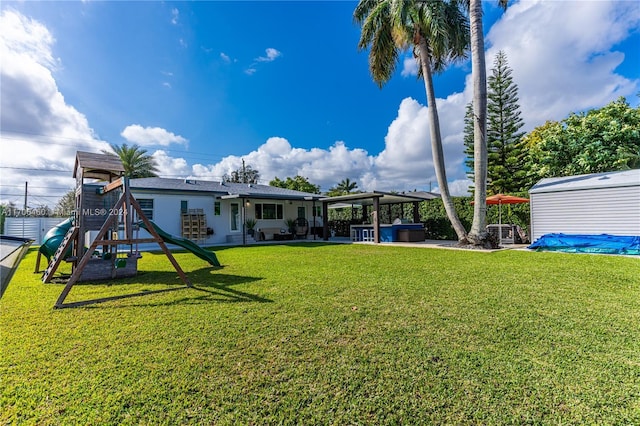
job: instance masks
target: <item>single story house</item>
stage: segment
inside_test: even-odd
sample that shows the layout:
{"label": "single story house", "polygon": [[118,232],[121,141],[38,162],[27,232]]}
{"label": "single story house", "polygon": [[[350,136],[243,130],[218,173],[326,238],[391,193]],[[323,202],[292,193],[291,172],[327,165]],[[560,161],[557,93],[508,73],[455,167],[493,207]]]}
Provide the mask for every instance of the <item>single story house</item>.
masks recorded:
{"label": "single story house", "polygon": [[246,219],[255,219],[256,238],[273,239],[274,235],[287,230],[285,220],[303,218],[309,222],[309,237],[313,228],[322,228],[321,203],[315,202],[324,197],[320,195],[265,185],[235,183],[194,179],[171,179],[154,177],[130,179],[130,189],[146,216],[167,233],[190,239],[203,246],[223,244],[245,244],[254,238],[246,234]]}
{"label": "single story house", "polygon": [[640,169],[542,179],[529,190],[530,198],[531,226],[530,234],[533,242],[544,234],[554,233],[600,235],[605,234],[624,236],[640,236]]}

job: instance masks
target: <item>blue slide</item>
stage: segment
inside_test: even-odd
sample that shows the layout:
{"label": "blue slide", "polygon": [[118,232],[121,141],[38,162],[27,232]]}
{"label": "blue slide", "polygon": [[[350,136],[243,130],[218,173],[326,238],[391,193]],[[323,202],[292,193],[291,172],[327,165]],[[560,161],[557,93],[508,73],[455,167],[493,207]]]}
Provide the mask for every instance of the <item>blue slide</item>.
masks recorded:
{"label": "blue slide", "polygon": [[[152,221],[150,222],[154,229],[158,234],[166,243],[178,245],[178,246],[182,247],[193,254],[209,263],[213,266],[221,266],[216,256],[213,252],[204,249],[190,240],[172,235],[167,233],[160,228]],[[137,224],[142,228],[148,231],[148,227],[141,221]]]}

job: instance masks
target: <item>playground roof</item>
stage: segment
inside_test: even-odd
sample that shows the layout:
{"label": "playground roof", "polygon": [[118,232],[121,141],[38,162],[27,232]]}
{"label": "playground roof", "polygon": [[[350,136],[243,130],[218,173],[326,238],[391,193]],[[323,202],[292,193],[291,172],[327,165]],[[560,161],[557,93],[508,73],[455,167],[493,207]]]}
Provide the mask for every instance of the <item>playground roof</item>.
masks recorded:
{"label": "playground roof", "polygon": [[125,171],[124,167],[119,157],[115,155],[102,154],[79,151],[77,151],[73,177],[76,178],[78,173],[79,168],[83,168],[83,177],[100,179],[110,181],[112,177],[117,177],[122,175]]}
{"label": "playground roof", "polygon": [[176,179],[156,178],[147,178],[131,179],[129,187],[133,190],[180,192],[190,192],[211,193],[226,198],[256,198],[273,199],[296,200],[318,200],[324,197],[321,195],[298,191],[266,185],[238,183],[189,179]]}

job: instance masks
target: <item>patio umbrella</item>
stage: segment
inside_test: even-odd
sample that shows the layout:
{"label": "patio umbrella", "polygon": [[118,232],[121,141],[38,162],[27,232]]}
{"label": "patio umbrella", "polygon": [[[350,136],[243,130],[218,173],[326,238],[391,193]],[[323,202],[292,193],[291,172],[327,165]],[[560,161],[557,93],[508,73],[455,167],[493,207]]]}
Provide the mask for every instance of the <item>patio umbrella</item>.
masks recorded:
{"label": "patio umbrella", "polygon": [[486,198],[486,205],[499,205],[499,245],[502,241],[501,218],[501,206],[504,204],[513,204],[528,203],[530,199],[510,195],[502,194],[496,194]]}
{"label": "patio umbrella", "polygon": [[499,207],[499,244],[503,243],[502,242],[501,215],[501,206],[504,204],[513,204],[528,203],[530,199],[510,195],[502,194],[496,194],[486,198],[486,205],[493,205],[497,204]]}

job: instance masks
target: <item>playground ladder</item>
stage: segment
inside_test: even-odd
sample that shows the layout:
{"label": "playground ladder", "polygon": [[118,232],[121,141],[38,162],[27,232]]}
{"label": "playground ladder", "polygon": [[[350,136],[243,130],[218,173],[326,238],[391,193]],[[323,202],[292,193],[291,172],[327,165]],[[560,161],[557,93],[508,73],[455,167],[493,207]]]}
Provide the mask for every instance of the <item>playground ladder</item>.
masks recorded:
{"label": "playground ladder", "polygon": [[45,283],[51,282],[50,281],[58,267],[63,259],[66,252],[70,244],[75,238],[78,232],[79,228],[76,226],[71,226],[65,235],[64,238],[51,259],[46,269],[43,274],[42,281]]}

